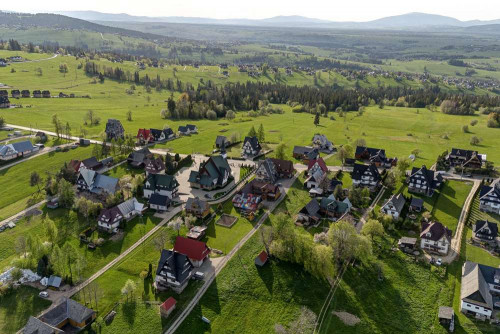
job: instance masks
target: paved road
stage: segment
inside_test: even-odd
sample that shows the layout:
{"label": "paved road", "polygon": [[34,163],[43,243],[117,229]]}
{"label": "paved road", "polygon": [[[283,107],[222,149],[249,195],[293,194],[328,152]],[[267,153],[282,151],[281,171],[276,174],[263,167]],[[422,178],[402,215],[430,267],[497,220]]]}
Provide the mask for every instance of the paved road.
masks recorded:
{"label": "paved road", "polygon": [[298,172],[294,177],[283,182],[283,188],[281,189],[282,195],[278,201],[272,203],[271,207],[269,209],[259,220],[250,232],[242,239],[238,243],[233,249],[216,264],[214,273],[206,281],[186,307],[170,327],[165,332],[165,334],[173,334],[178,328],[193,309],[200,300],[208,288],[228,262],[245,243],[253,236],[266,220],[271,212],[273,212],[276,208],[286,196],[287,193],[297,178],[299,174]]}
{"label": "paved road", "polygon": [[33,60],[27,60],[10,63],[13,64],[24,63],[28,63],[39,62],[53,59],[59,56],[59,54],[54,54],[54,55],[48,58],[45,58]]}
{"label": "paved road", "polygon": [[355,226],[358,232],[361,232],[361,230],[363,226],[366,222],[366,220],[377,204],[385,192],[386,188],[387,187],[383,186],[382,187],[379,192],[375,198],[372,202],[370,206],[365,212],[358,223]]}

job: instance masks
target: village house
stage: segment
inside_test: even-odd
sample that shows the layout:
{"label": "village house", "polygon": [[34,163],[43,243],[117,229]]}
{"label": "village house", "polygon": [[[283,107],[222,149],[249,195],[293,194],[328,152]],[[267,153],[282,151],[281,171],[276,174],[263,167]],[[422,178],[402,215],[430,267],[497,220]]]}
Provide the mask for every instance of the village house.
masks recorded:
{"label": "village house", "polygon": [[299,211],[297,218],[297,222],[299,222],[303,223],[307,225],[312,224],[316,224],[320,221],[321,217],[320,209],[321,211],[320,205],[317,200],[313,198],[310,202]]}
{"label": "village house", "polygon": [[6,90],[0,90],[0,97],[8,97],[8,91]]}
{"label": "village house", "polygon": [[10,108],[10,99],[9,101],[8,97],[4,96],[0,96],[0,108]]}
{"label": "village house", "polygon": [[28,90],[22,90],[21,93],[22,98],[28,98],[32,95],[30,95],[30,91]]}
{"label": "village house", "polygon": [[247,136],[244,140],[244,144],[243,142],[241,157],[254,157],[260,154],[262,148],[257,137],[255,136],[251,137]]}
{"label": "village house", "polygon": [[411,192],[425,195],[430,197],[433,196],[435,190],[436,190],[441,186],[443,182],[443,178],[440,173],[437,173],[429,169],[428,170],[424,164],[421,168],[413,167],[413,168],[407,180],[408,186],[408,191]]}
{"label": "village house", "polygon": [[50,91],[46,90],[42,91],[42,97],[45,98],[50,98],[51,96]]}
{"label": "village house", "polygon": [[27,141],[23,141],[5,145],[0,145],[0,161],[6,161],[22,157],[28,156],[38,151],[39,149],[38,147],[33,145],[30,140],[25,140]]}
{"label": "village house", "polygon": [[490,319],[495,308],[498,308],[498,296],[500,293],[500,269],[469,261],[466,261],[462,268],[461,290],[460,297],[461,300],[460,309],[462,313],[476,317],[486,319]]}
{"label": "village house", "polygon": [[141,215],[145,208],[142,203],[138,202],[136,198],[132,198],[114,207],[107,209],[103,209],[100,213],[98,217],[98,228],[105,231],[109,233],[116,233],[122,221],[128,221],[132,219],[138,215]]}
{"label": "village house", "polygon": [[267,262],[269,257],[267,252],[263,250],[254,260],[255,265],[259,267],[260,267],[264,266]]}
{"label": "village house", "polygon": [[107,123],[106,124],[105,131],[107,140],[110,141],[113,139],[117,140],[118,139],[124,139],[125,135],[124,134],[124,129],[120,121],[116,119],[108,119]]}
{"label": "village house", "polygon": [[260,160],[257,168],[255,173],[256,177],[255,178],[261,181],[272,183],[276,183],[279,179],[286,178],[290,178],[294,176],[295,170],[291,161],[287,160],[277,159],[271,158],[267,158],[264,160]]}
{"label": "village house", "polygon": [[328,218],[332,220],[336,220],[339,219],[349,212],[352,206],[352,205],[347,197],[344,201],[337,201],[334,196],[330,195],[329,197],[325,197],[321,198],[320,203],[320,214],[324,217]]}
{"label": "village house", "polygon": [[80,168],[79,173],[76,184],[78,189],[81,191],[87,191],[96,194],[111,195],[115,193],[118,189],[118,180],[119,179],[100,174],[95,171],[85,168]]}
{"label": "village house", "polygon": [[35,137],[39,142],[44,143],[46,142],[48,138],[46,134],[45,133],[41,131],[37,131],[35,135]]}
{"label": "village house", "polygon": [[239,210],[244,215],[254,214],[261,208],[262,202],[262,196],[255,194],[251,192],[244,192],[240,191],[233,197],[232,202],[234,207]]}
{"label": "village house", "polygon": [[459,167],[476,169],[480,169],[486,161],[483,156],[476,151],[452,148],[451,152],[447,155],[446,160],[449,163],[450,167]]}
{"label": "village house", "polygon": [[180,236],[177,236],[174,246],[174,251],[187,256],[190,261],[194,267],[200,267],[203,263],[208,257],[210,253],[210,249],[208,247],[205,242],[195,240]]}
{"label": "village house", "polygon": [[304,183],[304,187],[308,189],[317,189],[319,195],[321,195],[323,190],[322,185],[324,181],[328,181],[325,179],[327,178],[327,174],[320,169],[318,169],[313,173],[308,176]]}
{"label": "village house", "polygon": [[445,226],[438,222],[422,222],[420,235],[421,241],[421,249],[430,252],[434,253],[447,254],[449,250],[451,244],[451,240],[452,232]]}
{"label": "village house", "polygon": [[170,197],[158,194],[159,193],[153,193],[150,197],[148,202],[151,209],[158,211],[167,211],[169,206],[170,206],[171,201]]}
{"label": "village house", "polygon": [[324,174],[328,173],[328,168],[325,162],[322,158],[317,158],[319,159],[310,160],[308,164],[307,171],[307,175],[312,176],[310,175],[314,175],[317,171],[321,171]]}
{"label": "village house", "polygon": [[132,167],[137,168],[143,168],[147,159],[153,159],[154,156],[147,147],[145,147],[138,150],[134,151],[130,153],[127,159],[127,161]]}
{"label": "village house", "polygon": [[319,134],[315,134],[312,140],[312,146],[320,151],[324,153],[330,154],[330,153],[334,152],[335,149],[333,143],[327,139],[326,135]]}
{"label": "village house", "polygon": [[22,95],[21,94],[19,90],[15,89],[16,90],[11,90],[11,94],[12,98],[18,98]]}
{"label": "village house", "polygon": [[202,189],[211,190],[218,188],[222,188],[226,186],[231,176],[231,169],[227,161],[224,157],[220,156],[211,156],[209,159],[201,164],[198,171],[191,171],[189,178],[189,182],[192,188],[198,188]]}
{"label": "village house", "polygon": [[91,157],[82,161],[81,160],[81,164],[80,168],[83,167],[92,170],[96,171],[102,168],[103,167],[103,163],[100,161],[98,161],[96,157]]}
{"label": "village house", "polygon": [[480,201],[480,210],[484,212],[489,212],[494,213],[500,215],[500,179],[496,179],[490,186],[483,185],[481,188],[479,197]]}
{"label": "village house", "polygon": [[244,186],[240,192],[243,193],[254,194],[262,197],[262,200],[270,201],[274,201],[278,199],[281,195],[279,187],[271,183],[265,182],[258,180],[254,179]]}
{"label": "village house", "polygon": [[417,242],[417,238],[407,237],[403,237],[398,240],[398,246],[400,249],[413,251],[415,249]]}
{"label": "village house", "polygon": [[159,291],[164,291],[170,288],[175,292],[179,294],[186,288],[191,277],[192,276],[193,266],[187,256],[172,250],[162,250],[155,277],[154,287]]}
{"label": "village house", "polygon": [[371,164],[375,164],[377,168],[383,167],[381,168],[390,168],[397,165],[397,158],[387,158],[386,154],[384,149],[372,148],[361,146],[357,146],[355,153],[355,159],[366,161]]}
{"label": "village house", "polygon": [[483,242],[491,242],[496,244],[496,239],[498,235],[498,226],[496,223],[482,220],[477,220],[475,224],[473,225],[472,230],[473,231],[472,236],[476,241]]}
{"label": "village house", "polygon": [[50,308],[50,310],[40,316],[38,319],[31,316],[26,325],[20,332],[24,334],[73,333],[80,331],[85,328],[95,320],[96,314],[94,311],[75,301],[66,297],[62,297],[57,303],[59,303],[54,307]]}
{"label": "village house", "polygon": [[410,213],[411,212],[421,212],[424,208],[424,203],[423,199],[415,197],[414,196],[411,200],[409,208]]}
{"label": "village house", "polygon": [[150,129],[150,133],[153,142],[159,142],[170,139],[174,137],[175,137],[175,133],[170,128],[166,128],[162,130],[156,129]]}
{"label": "village house", "polygon": [[143,188],[144,198],[150,198],[152,194],[159,194],[165,196],[167,196],[171,199],[177,196],[179,185],[175,177],[170,175],[164,174],[149,174],[144,184]]}
{"label": "village house", "polygon": [[208,228],[204,225],[200,225],[202,226],[193,226],[189,231],[186,236],[188,238],[196,240],[201,240],[205,235]]}
{"label": "village house", "polygon": [[188,124],[185,126],[180,126],[178,127],[178,131],[180,135],[188,135],[193,134],[198,132],[198,130],[196,126],[194,125]]}
{"label": "village house", "polygon": [[396,195],[392,195],[382,206],[381,211],[383,214],[391,216],[393,220],[398,220],[400,217],[406,201],[402,193],[400,193]]}
{"label": "village house", "polygon": [[166,168],[162,158],[158,157],[157,158],[153,158],[151,159],[147,158],[144,162],[144,168],[146,175],[147,176],[151,174],[160,174],[164,172]]}
{"label": "village house", "polygon": [[200,219],[204,219],[206,217],[210,214],[210,206],[207,202],[202,200],[197,197],[193,198],[192,197],[187,200],[185,207],[186,214],[190,214]]}
{"label": "village house", "polygon": [[41,98],[42,96],[42,92],[39,90],[34,90],[33,93],[33,98]]}
{"label": "village house", "polygon": [[141,145],[144,145],[154,141],[150,130],[148,129],[139,129],[136,137],[137,139],[137,143]]}
{"label": "village house", "polygon": [[371,190],[371,191],[375,191],[379,186],[381,181],[381,177],[379,172],[375,164],[365,165],[358,164],[354,164],[353,172],[351,173],[351,177],[354,185],[358,187],[365,187]]}
{"label": "village house", "polygon": [[230,143],[229,139],[225,136],[222,136],[220,135],[216,137],[215,143],[215,147],[220,149],[220,148],[224,147],[225,148],[229,146],[230,144]]}
{"label": "village house", "polygon": [[315,160],[319,158],[320,154],[318,149],[317,148],[302,146],[294,146],[293,153],[293,157],[298,160],[301,160],[307,163],[311,160]]}

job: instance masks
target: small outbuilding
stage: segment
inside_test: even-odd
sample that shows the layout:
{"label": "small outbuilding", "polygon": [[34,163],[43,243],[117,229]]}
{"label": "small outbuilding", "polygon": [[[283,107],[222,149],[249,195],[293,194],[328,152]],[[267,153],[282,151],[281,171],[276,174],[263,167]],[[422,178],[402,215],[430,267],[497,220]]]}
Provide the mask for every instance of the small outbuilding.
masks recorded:
{"label": "small outbuilding", "polygon": [[424,207],[424,203],[423,199],[419,198],[413,197],[410,204],[410,211],[413,212],[420,212],[422,211]]}
{"label": "small outbuilding", "polygon": [[444,306],[440,306],[439,308],[438,315],[438,319],[441,325],[445,326],[449,326],[450,331],[452,331],[454,326],[454,311],[452,307]]}
{"label": "small outbuilding", "polygon": [[402,249],[407,249],[414,250],[416,247],[417,242],[417,238],[406,237],[402,237],[398,242],[398,247]]}
{"label": "small outbuilding", "polygon": [[167,317],[175,310],[177,301],[172,297],[169,297],[165,302],[160,305],[160,310],[161,316],[166,317]]}
{"label": "small outbuilding", "polygon": [[62,282],[62,278],[57,276],[51,275],[48,280],[47,283],[47,285],[50,289],[57,290],[60,288]]}
{"label": "small outbuilding", "polygon": [[261,267],[265,265],[267,263],[268,259],[268,255],[266,251],[262,251],[255,259],[255,265]]}

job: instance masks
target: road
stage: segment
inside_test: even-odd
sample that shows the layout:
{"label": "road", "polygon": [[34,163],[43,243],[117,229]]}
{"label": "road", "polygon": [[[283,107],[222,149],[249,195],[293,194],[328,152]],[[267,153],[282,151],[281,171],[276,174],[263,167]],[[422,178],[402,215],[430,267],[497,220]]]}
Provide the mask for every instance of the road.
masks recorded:
{"label": "road", "polygon": [[165,331],[165,334],[173,334],[178,328],[200,300],[216,277],[229,261],[244,244],[253,236],[266,220],[271,212],[273,212],[285,197],[289,190],[297,178],[299,174],[298,172],[294,177],[283,182],[283,188],[281,189],[282,195],[278,201],[272,203],[271,207],[269,209],[259,220],[252,230],[247,233],[244,238],[240,240],[230,252],[221,260],[216,265],[214,273],[205,281],[203,286],[198,291],[196,294],[179,316],[175,319],[174,323]]}
{"label": "road", "polygon": [[26,60],[17,62],[13,62],[12,64],[25,63],[31,63],[44,61],[53,59],[59,56],[59,54],[54,54],[54,55],[48,58],[39,59],[33,60]]}
{"label": "road", "polygon": [[385,192],[386,187],[384,186],[383,185],[379,192],[375,198],[372,202],[370,206],[365,212],[358,223],[355,226],[358,232],[361,232],[361,230],[363,226],[366,222],[366,220],[377,204]]}
{"label": "road", "polygon": [[19,217],[24,215],[25,214],[30,211],[38,208],[47,202],[47,200],[42,200],[42,201],[32,206],[27,208],[8,218],[1,221],[0,222],[0,226],[4,225]]}

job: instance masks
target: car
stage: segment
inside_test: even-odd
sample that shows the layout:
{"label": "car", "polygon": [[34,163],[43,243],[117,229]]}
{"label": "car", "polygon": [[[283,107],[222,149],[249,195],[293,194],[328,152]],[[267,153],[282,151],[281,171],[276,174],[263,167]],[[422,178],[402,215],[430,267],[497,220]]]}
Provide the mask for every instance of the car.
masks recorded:
{"label": "car", "polygon": [[435,263],[436,266],[441,266],[442,264],[442,259],[440,258],[438,258]]}
{"label": "car", "polygon": [[205,276],[206,275],[202,272],[195,272],[192,277],[194,278],[192,279],[199,280],[203,280]]}
{"label": "car", "polygon": [[56,147],[55,151],[57,152],[61,152],[62,150],[62,148],[58,146],[59,147]]}
{"label": "car", "polygon": [[43,291],[39,293],[39,297],[44,298],[48,298],[49,295],[47,291]]}
{"label": "car", "polygon": [[75,144],[70,146],[71,149],[75,149],[79,147]]}

